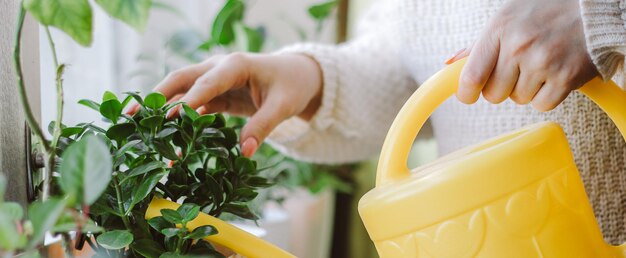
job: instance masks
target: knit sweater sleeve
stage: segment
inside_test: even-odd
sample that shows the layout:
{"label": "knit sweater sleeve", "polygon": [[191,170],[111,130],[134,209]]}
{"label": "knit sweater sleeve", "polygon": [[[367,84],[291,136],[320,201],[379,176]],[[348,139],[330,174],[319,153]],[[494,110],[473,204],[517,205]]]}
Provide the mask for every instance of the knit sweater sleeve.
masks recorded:
{"label": "knit sweater sleeve", "polygon": [[588,51],[601,76],[605,80],[609,80],[617,73],[624,75],[624,55],[626,55],[626,0],[580,0],[581,12]]}
{"label": "knit sweater sleeve", "polygon": [[[268,142],[283,153],[303,160],[321,163],[342,163],[362,160],[371,157],[379,151],[387,131],[395,115],[405,101],[417,87],[404,67],[400,57],[397,36],[393,30],[392,23],[383,24],[375,17],[370,16],[366,19],[370,24],[363,24],[368,29],[362,35],[349,42],[339,45],[299,44],[285,48],[276,54],[294,53],[306,55],[316,60],[321,68],[323,76],[323,93],[321,105],[312,119],[308,122],[296,117],[289,119],[278,126],[268,138]],[[379,11],[378,14],[390,18]]]}

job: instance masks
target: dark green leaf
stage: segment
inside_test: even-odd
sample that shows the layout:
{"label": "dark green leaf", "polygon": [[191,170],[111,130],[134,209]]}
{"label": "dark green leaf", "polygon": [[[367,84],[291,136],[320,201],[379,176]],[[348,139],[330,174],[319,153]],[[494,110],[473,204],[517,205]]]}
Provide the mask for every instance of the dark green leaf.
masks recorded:
{"label": "dark green leaf", "polygon": [[207,225],[196,228],[190,234],[184,237],[186,239],[192,239],[197,240],[205,238],[211,235],[214,235],[218,233],[218,232],[216,228],[210,225]]}
{"label": "dark green leaf", "polygon": [[215,120],[215,116],[213,115],[203,115],[198,117],[193,121],[193,125],[194,129],[199,130],[201,130],[210,126]]}
{"label": "dark green leaf", "polygon": [[112,230],[114,231],[109,231],[102,234],[97,237],[96,240],[99,245],[104,248],[107,249],[115,250],[123,248],[131,244],[133,240],[133,236],[132,233],[126,230]]}
{"label": "dark green leaf", "polygon": [[167,102],[166,98],[163,94],[156,92],[155,92],[148,94],[144,99],[144,105],[147,107],[154,109],[158,109],[164,106]]}
{"label": "dark green leaf", "polygon": [[64,192],[76,199],[81,199],[82,203],[91,204],[97,200],[107,187],[111,179],[112,167],[112,161],[109,149],[99,138],[89,135],[74,143],[67,148],[63,154],[59,170],[60,174],[60,185]]}
{"label": "dark green leaf", "polygon": [[142,106],[144,106],[143,98],[136,92],[124,92],[124,94],[126,94],[130,96],[135,99],[135,101]]}
{"label": "dark green leaf", "polygon": [[116,123],[122,111],[122,105],[119,101],[119,100],[114,99],[110,99],[102,103],[99,110],[102,116],[106,118],[114,123]]}
{"label": "dark green leaf", "polygon": [[171,237],[175,236],[183,231],[181,230],[183,229],[175,228],[164,228],[166,229],[162,229],[160,232],[167,237]]}
{"label": "dark green leaf", "polygon": [[99,112],[100,110],[100,104],[91,100],[85,99],[83,99],[78,102],[78,103],[90,108],[94,110]]}
{"label": "dark green leaf", "polygon": [[217,43],[221,45],[227,45],[234,41],[234,31],[233,27],[234,23],[242,20],[245,8],[245,4],[240,0],[228,0],[218,14],[214,20],[212,29],[211,33],[211,37],[212,41]]}
{"label": "dark green leaf", "polygon": [[266,178],[257,176],[251,176],[246,180],[246,184],[247,184],[254,187],[267,187],[272,185]]}
{"label": "dark green leaf", "polygon": [[240,201],[250,201],[254,199],[259,194],[253,190],[253,188],[246,187],[242,187],[234,191],[234,194],[238,196]]}
{"label": "dark green leaf", "polygon": [[257,220],[258,216],[253,213],[247,205],[243,204],[227,203],[229,204],[224,205],[223,212],[227,212],[245,219]]}
{"label": "dark green leaf", "polygon": [[225,138],[225,135],[219,129],[215,128],[205,128],[202,132],[200,136],[200,137],[213,138]]}
{"label": "dark green leaf", "polygon": [[174,127],[167,127],[163,129],[156,135],[157,137],[162,139],[167,137],[178,131],[178,129]]}
{"label": "dark green leaf", "polygon": [[140,239],[135,241],[131,244],[131,248],[137,252],[145,257],[150,258],[158,258],[161,254],[166,252],[162,245],[151,239]]}
{"label": "dark green leaf", "polygon": [[156,116],[152,116],[142,119],[139,123],[140,125],[150,129],[154,130],[159,127],[163,123],[164,117],[159,115],[154,115]]}
{"label": "dark green leaf", "polygon": [[138,144],[141,143],[141,140],[134,140],[127,142],[127,143],[116,151],[115,156],[116,157],[122,156],[130,149],[134,147]]}
{"label": "dark green leaf", "polygon": [[203,152],[205,152],[212,156],[214,156],[222,158],[228,158],[229,154],[229,152],[226,148],[222,147],[214,147],[212,148],[205,148],[200,150]]}
{"label": "dark green leaf", "polygon": [[183,222],[187,222],[191,221],[197,217],[201,208],[198,205],[190,203],[185,203],[178,208],[177,211],[183,218]]}
{"label": "dark green leaf", "polygon": [[155,217],[148,220],[148,224],[154,229],[159,232],[164,229],[166,228],[170,228],[175,227],[175,224],[168,221],[163,217],[161,216],[157,216],[159,217]]}
{"label": "dark green leaf", "polygon": [[25,9],[42,24],[57,27],[72,37],[75,41],[84,46],[90,45],[92,41],[92,10],[87,0],[25,0],[23,3]]}
{"label": "dark green leaf", "polygon": [[96,0],[96,3],[100,5],[108,14],[126,23],[134,28],[138,31],[143,31],[147,23],[149,15],[149,11],[152,4],[152,0]]}
{"label": "dark green leaf", "polygon": [[154,188],[161,178],[167,174],[166,170],[161,172],[155,173],[148,176],[135,188],[134,188],[130,206],[129,211],[132,210],[132,207],[143,200],[152,193]]}
{"label": "dark green leaf", "polygon": [[187,105],[186,104],[182,104],[182,108],[183,107],[180,112],[181,112],[181,117],[185,118],[185,117],[193,121],[200,116],[196,111]]}
{"label": "dark green leaf", "polygon": [[120,144],[136,131],[134,130],[136,129],[135,124],[131,123],[119,123],[121,124],[116,124],[112,126],[107,130],[106,135],[108,137],[111,139],[115,140],[118,144]]}
{"label": "dark green leaf", "polygon": [[84,129],[81,127],[67,127],[62,129],[61,134],[62,137],[70,137],[74,135],[80,134]]}
{"label": "dark green leaf", "polygon": [[255,172],[256,168],[251,160],[245,157],[237,157],[235,161],[235,170],[241,175],[251,174]]}
{"label": "dark green leaf", "polygon": [[167,142],[163,142],[157,139],[155,139],[153,143],[158,152],[164,157],[170,160],[179,160],[179,158],[171,144]]}
{"label": "dark green leaf", "polygon": [[157,169],[162,169],[166,167],[166,166],[167,165],[160,161],[152,161],[150,162],[142,165],[131,169],[126,178],[128,178],[145,174],[149,172],[151,172]]}
{"label": "dark green leaf", "polygon": [[160,211],[164,219],[170,222],[175,224],[179,224],[182,222],[183,218],[178,212],[178,211],[170,209],[163,209]]}

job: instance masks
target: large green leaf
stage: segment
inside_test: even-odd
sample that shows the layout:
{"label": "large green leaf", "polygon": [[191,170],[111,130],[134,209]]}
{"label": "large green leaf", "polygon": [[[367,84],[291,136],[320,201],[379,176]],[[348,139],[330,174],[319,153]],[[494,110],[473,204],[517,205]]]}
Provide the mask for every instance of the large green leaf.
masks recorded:
{"label": "large green leaf", "polygon": [[158,92],[154,92],[149,94],[144,98],[144,105],[147,107],[154,109],[158,109],[162,107],[166,104],[167,100],[165,96],[162,94]]}
{"label": "large green leaf", "polygon": [[131,169],[126,178],[134,177],[135,176],[142,175],[160,168],[165,168],[166,166],[167,165],[160,161],[151,161],[151,162],[141,165],[132,169]]}
{"label": "large green leaf", "polygon": [[110,99],[100,104],[99,110],[102,116],[103,116],[111,121],[111,122],[116,123],[123,109],[122,104],[119,100],[115,99]]}
{"label": "large green leaf", "polygon": [[111,179],[112,169],[112,159],[106,144],[96,136],[91,135],[87,135],[79,141],[74,143],[67,148],[62,156],[62,160],[59,171],[60,173],[60,183],[61,187],[66,194],[70,195],[73,200],[81,201],[89,205],[93,203],[97,200],[107,187]]}
{"label": "large green leaf", "polygon": [[87,0],[25,0],[23,3],[25,9],[42,24],[57,27],[72,37],[75,41],[84,46],[90,45],[92,41],[92,10]]}
{"label": "large green leaf", "polygon": [[51,198],[43,202],[35,202],[30,205],[28,209],[28,218],[31,222],[34,230],[31,238],[30,247],[38,245],[43,238],[46,231],[50,230],[56,223],[63,211],[66,204],[64,199],[57,199]]}
{"label": "large green leaf", "polygon": [[150,8],[152,4],[152,0],[96,0],[96,3],[102,7],[108,14],[126,23],[134,28],[139,31],[143,31],[147,23],[149,15]]}
{"label": "large green leaf", "polygon": [[155,173],[148,176],[135,188],[134,188],[132,196],[130,208],[128,209],[129,213],[135,205],[140,202],[144,200],[153,190],[161,178],[167,174],[167,171],[162,171]]}
{"label": "large green leaf", "polygon": [[133,240],[133,234],[126,230],[112,230],[114,231],[109,231],[102,234],[97,237],[96,240],[99,245],[106,249],[110,249],[114,250],[123,248],[131,244]]}
{"label": "large green leaf", "polygon": [[190,238],[196,240],[205,238],[211,235],[214,235],[218,233],[217,229],[214,227],[210,225],[205,225],[199,227],[195,229],[188,235],[183,238],[188,239]]}

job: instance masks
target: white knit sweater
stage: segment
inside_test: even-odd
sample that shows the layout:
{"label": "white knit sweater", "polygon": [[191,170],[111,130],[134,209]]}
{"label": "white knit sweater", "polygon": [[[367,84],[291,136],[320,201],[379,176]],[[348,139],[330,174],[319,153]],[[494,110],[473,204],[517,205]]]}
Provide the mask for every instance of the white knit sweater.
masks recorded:
{"label": "white knit sweater", "polygon": [[[373,157],[380,149],[388,128],[399,109],[420,83],[444,66],[443,61],[458,50],[467,46],[477,38],[481,29],[504,1],[498,0],[384,0],[377,3],[362,21],[358,38],[338,46],[303,44],[292,46],[280,52],[306,54],[317,60],[323,70],[324,84],[322,105],[310,123],[294,118],[283,123],[270,137],[270,142],[287,154],[314,162],[335,163],[355,161]],[[621,243],[626,240],[626,145],[616,128],[603,112],[581,94],[575,92],[555,110],[545,113],[536,112],[529,106],[519,106],[509,100],[496,106],[482,100],[471,106],[462,104],[452,97],[436,111],[431,120],[440,152],[444,154],[532,123],[548,120],[560,123],[565,131],[605,238],[612,243]],[[581,9],[589,53],[604,79],[610,78],[618,71],[622,74],[626,42],[626,0],[581,0]]]}

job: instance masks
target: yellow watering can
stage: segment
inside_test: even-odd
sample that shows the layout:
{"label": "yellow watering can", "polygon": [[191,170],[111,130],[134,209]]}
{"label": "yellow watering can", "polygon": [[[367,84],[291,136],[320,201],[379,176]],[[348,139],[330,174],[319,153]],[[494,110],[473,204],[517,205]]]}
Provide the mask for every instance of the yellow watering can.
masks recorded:
{"label": "yellow watering can", "polygon": [[[461,60],[447,67],[429,79],[414,93],[395,118],[383,146],[377,172],[376,187],[361,198],[358,210],[381,258],[426,257],[432,258],[493,257],[536,257],[559,258],[588,257],[626,257],[626,245],[612,246],[605,243],[598,227],[563,131],[557,123],[547,122],[532,125],[450,154],[430,164],[417,168],[411,174],[407,166],[407,157],[414,139],[426,120],[439,105],[456,92],[459,75],[466,60]],[[596,77],[579,90],[600,106],[617,125],[623,136],[626,132],[626,93],[611,82],[605,83]]]}

